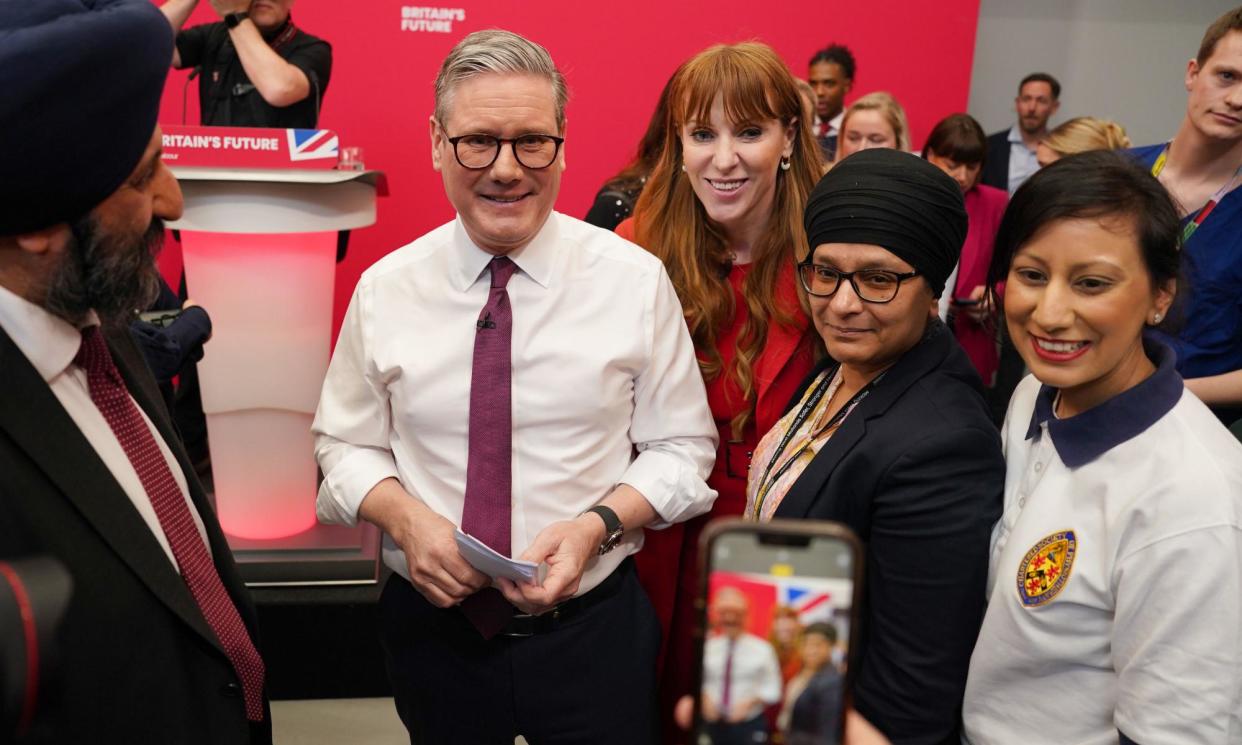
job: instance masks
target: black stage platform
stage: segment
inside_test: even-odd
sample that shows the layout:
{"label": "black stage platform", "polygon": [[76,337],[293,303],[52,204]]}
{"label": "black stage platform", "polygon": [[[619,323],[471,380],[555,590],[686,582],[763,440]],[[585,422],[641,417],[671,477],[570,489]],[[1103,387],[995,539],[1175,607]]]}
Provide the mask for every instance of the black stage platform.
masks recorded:
{"label": "black stage platform", "polygon": [[385,571],[377,584],[344,586],[266,587],[250,588],[257,607],[262,637],[262,653],[267,666],[270,696],[274,700],[381,697],[392,696],[384,668],[378,632],[377,603],[379,592],[388,576]]}

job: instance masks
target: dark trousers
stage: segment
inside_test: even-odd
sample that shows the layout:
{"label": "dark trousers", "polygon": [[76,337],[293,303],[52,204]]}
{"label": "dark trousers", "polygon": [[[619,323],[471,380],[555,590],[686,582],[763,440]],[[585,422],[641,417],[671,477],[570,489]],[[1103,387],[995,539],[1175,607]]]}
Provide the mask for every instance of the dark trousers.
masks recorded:
{"label": "dark trousers", "polygon": [[655,663],[659,645],[659,625],[646,594],[639,584],[631,561],[625,561],[609,596],[564,620],[557,628],[529,637],[498,636],[485,641],[457,608],[439,609],[427,602],[408,581],[394,574],[386,584],[379,602],[381,639],[398,712],[415,745],[511,745],[520,734],[532,745],[639,745],[656,742]]}
{"label": "dark trousers", "polygon": [[730,723],[720,721],[707,724],[705,728],[710,738],[711,745],[760,745],[769,742],[768,726],[765,718],[762,714],[746,722]]}

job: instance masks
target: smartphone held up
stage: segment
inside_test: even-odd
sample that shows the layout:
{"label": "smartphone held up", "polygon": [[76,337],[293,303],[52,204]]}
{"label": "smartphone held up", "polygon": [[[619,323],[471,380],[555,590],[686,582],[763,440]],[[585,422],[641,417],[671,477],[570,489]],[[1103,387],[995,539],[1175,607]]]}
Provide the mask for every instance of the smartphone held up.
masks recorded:
{"label": "smartphone held up", "polygon": [[697,745],[724,745],[781,742],[791,745],[837,745],[842,737],[851,644],[861,589],[861,547],[855,535],[841,524],[813,521],[772,521],[767,524],[725,519],[709,525],[703,535],[700,561],[703,565],[698,632],[697,689],[692,741]]}

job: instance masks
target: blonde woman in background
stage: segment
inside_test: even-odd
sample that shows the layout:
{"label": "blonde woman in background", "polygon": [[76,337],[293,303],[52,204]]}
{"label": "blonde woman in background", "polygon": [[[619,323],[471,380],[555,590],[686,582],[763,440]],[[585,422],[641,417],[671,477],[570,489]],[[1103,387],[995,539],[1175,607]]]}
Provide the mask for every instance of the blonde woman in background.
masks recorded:
{"label": "blonde woman in background", "polygon": [[854,152],[874,148],[887,148],[910,152],[909,124],[903,108],[890,93],[878,91],[863,96],[849,106],[843,118],[836,163]]}
{"label": "blonde woman in background", "polygon": [[1106,150],[1127,149],[1132,146],[1124,127],[1112,121],[1093,117],[1079,117],[1067,121],[1055,128],[1037,146],[1037,157],[1040,167],[1044,167],[1068,155],[1094,150]]}

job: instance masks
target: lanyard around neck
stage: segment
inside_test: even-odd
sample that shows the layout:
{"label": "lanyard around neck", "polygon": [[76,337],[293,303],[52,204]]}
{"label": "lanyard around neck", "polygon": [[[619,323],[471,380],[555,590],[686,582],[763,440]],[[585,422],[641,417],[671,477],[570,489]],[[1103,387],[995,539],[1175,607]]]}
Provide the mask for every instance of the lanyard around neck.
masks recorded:
{"label": "lanyard around neck", "polygon": [[[1234,187],[1239,177],[1242,173],[1242,165],[1240,165],[1233,174],[1211,197],[1208,201],[1186,224],[1183,229],[1182,244],[1185,245],[1218,204]],[[1151,168],[1151,175],[1157,179],[1167,164],[1167,159],[1171,141],[1163,149]]]}
{"label": "lanyard around neck", "polygon": [[789,470],[800,455],[809,448],[816,438],[840,424],[844,419],[871,391],[876,384],[883,378],[887,371],[881,373],[871,380],[848,401],[830,420],[811,435],[807,443],[796,453],[792,455],[773,473],[774,466],[804,423],[816,410],[839,371],[839,367],[830,372],[826,371],[810,395],[803,403],[768,462],[756,492],[756,501],[754,511],[756,517],[761,514],[763,503],[768,493],[777,481]]}

